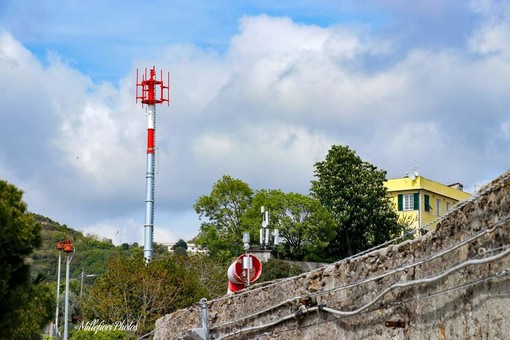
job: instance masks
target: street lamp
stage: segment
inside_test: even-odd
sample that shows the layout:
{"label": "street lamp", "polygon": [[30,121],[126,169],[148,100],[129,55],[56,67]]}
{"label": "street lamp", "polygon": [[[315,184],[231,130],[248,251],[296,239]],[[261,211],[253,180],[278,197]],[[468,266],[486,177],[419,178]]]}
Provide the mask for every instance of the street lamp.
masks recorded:
{"label": "street lamp", "polygon": [[69,283],[70,267],[70,263],[72,259],[72,255],[75,250],[70,240],[66,240],[63,246],[63,250],[66,254],[66,278],[65,297],[65,301],[64,324],[64,340],[68,340],[68,325],[69,303]]}
{"label": "street lamp", "polygon": [[59,252],[58,259],[57,281],[57,285],[56,306],[56,313],[55,324],[56,338],[57,340],[60,338],[59,333],[58,325],[59,311],[59,305],[60,287],[60,283],[61,263],[61,254],[64,247],[64,246],[63,242],[59,241],[57,244],[57,248]]}

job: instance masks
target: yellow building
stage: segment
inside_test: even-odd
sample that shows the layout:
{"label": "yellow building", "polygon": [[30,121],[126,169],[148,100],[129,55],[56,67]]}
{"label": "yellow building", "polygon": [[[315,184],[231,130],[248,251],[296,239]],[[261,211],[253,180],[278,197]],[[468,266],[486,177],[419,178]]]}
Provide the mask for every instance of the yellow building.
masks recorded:
{"label": "yellow building", "polygon": [[395,209],[403,220],[411,224],[412,227],[417,228],[425,227],[429,230],[433,230],[437,223],[430,223],[443,215],[457,203],[471,197],[469,193],[463,191],[463,186],[459,182],[451,185],[445,185],[428,179],[421,176],[416,172],[413,174],[402,178],[390,179],[384,183],[390,196]]}

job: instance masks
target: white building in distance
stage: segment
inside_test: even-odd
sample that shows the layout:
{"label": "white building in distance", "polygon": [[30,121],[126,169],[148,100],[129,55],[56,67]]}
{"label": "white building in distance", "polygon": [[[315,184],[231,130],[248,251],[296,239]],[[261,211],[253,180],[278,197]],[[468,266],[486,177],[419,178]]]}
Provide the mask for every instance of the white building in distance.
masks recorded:
{"label": "white building in distance", "polygon": [[[187,243],[187,253],[191,255],[201,254],[204,255],[208,255],[209,251],[193,243]],[[175,252],[173,248],[176,243],[162,243],[163,246],[166,246],[169,252],[171,253]]]}

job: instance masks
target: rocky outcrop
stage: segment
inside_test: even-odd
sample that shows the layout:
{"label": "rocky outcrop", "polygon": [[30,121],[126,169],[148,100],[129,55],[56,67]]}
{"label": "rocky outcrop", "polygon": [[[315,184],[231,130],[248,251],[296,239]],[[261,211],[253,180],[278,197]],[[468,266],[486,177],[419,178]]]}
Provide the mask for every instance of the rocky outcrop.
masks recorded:
{"label": "rocky outcrop", "polygon": [[[207,302],[209,332],[210,338],[233,339],[245,338],[266,339],[449,339],[508,339],[510,332],[510,216],[510,173],[506,173],[488,185],[475,197],[458,205],[440,221],[434,231],[415,240],[410,240],[349,259],[343,260],[291,278],[255,285],[238,293]],[[201,312],[198,305],[160,318],[156,324],[154,339],[181,339],[187,337],[191,328],[201,327]]]}

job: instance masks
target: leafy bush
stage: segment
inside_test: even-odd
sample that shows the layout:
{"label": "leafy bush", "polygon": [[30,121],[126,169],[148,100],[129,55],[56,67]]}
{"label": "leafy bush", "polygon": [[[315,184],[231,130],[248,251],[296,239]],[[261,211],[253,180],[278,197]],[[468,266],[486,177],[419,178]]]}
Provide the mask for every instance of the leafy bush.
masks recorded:
{"label": "leafy bush", "polygon": [[261,276],[258,282],[269,281],[293,276],[301,274],[303,272],[302,268],[289,262],[277,259],[270,259],[265,263],[263,264],[263,268]]}
{"label": "leafy bush", "polygon": [[106,331],[98,331],[96,332],[92,330],[79,330],[71,333],[70,339],[75,340],[127,340],[136,339],[135,336],[128,332],[118,330]]}

